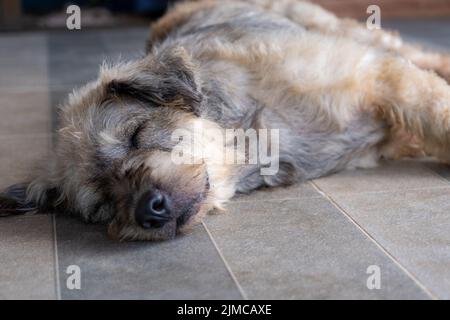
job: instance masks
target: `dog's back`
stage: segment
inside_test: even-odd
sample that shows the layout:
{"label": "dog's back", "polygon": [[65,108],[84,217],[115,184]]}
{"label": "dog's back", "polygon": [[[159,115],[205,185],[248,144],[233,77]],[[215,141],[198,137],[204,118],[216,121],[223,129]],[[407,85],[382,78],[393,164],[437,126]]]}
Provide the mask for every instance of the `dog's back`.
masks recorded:
{"label": "dog's back", "polygon": [[[367,111],[355,112],[364,97],[364,76],[360,71],[370,63],[371,49],[347,38],[329,36],[307,30],[301,25],[277,13],[266,10],[262,7],[242,2],[232,2],[216,3],[208,1],[181,6],[152,27],[156,35],[161,35],[163,26],[167,28],[165,38],[154,37],[154,50],[167,50],[172,47],[183,47],[193,59],[204,90],[212,103],[207,103],[203,116],[219,123],[225,128],[254,126],[281,129],[282,150],[292,159],[296,159],[294,166],[300,168],[302,180],[316,177],[345,168],[351,158],[363,158],[365,165],[373,166],[376,158],[373,147],[382,140],[384,132],[383,125],[371,119]],[[168,28],[169,21],[173,21],[172,29]],[[252,120],[242,124],[242,119]],[[358,166],[357,160],[350,166]]]}

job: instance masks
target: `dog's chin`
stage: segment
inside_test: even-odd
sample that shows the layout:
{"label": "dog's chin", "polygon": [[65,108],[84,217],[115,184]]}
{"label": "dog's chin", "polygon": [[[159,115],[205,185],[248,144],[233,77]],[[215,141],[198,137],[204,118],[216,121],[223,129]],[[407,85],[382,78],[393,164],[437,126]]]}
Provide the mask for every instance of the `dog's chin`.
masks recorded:
{"label": "dog's chin", "polygon": [[122,241],[165,241],[173,239],[180,234],[185,234],[191,232],[194,226],[198,225],[201,221],[202,217],[207,213],[209,206],[207,206],[207,202],[192,202],[187,206],[185,208],[180,215],[176,216],[171,220],[159,228],[145,229],[133,224],[127,224],[121,227],[119,227],[115,221],[111,222],[108,228],[108,233],[111,239]]}

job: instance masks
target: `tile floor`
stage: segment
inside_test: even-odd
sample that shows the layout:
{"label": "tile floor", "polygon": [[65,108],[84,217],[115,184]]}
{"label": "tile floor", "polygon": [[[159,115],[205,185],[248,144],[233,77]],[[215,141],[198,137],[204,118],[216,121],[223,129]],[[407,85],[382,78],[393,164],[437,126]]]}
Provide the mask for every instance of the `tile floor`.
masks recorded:
{"label": "tile floor", "polygon": [[[108,240],[103,226],[87,225],[75,220],[58,216],[30,216],[0,219],[0,299],[130,299],[134,298],[153,299],[163,298],[184,299],[362,299],[450,299],[450,169],[445,166],[428,163],[386,163],[378,169],[348,172],[288,188],[257,192],[250,196],[239,196],[230,204],[228,213],[209,217],[190,234],[165,243],[118,243]],[[0,34],[0,187],[5,187],[25,177],[29,168],[51,150],[53,132],[57,125],[56,107],[73,88],[95,77],[100,62],[107,57],[111,61],[140,57],[143,51],[147,28],[74,32],[48,32]],[[441,20],[425,21],[386,21],[385,26],[397,28],[407,37],[433,47],[450,50],[450,22]],[[366,285],[368,266],[379,266],[381,273],[381,290],[369,290]],[[81,290],[69,290],[67,268],[74,264],[81,268]]]}

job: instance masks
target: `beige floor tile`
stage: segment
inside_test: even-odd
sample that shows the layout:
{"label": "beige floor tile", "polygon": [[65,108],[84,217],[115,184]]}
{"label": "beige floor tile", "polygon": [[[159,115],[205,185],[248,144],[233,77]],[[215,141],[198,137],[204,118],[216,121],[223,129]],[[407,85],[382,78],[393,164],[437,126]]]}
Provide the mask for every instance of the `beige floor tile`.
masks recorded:
{"label": "beige floor tile", "polygon": [[[206,218],[205,223],[218,247],[249,299],[425,299],[429,297],[371,241],[367,238],[325,198],[305,198],[300,200],[270,201],[257,203],[249,202],[230,204],[229,213]],[[381,267],[383,281],[381,290],[369,290],[366,285],[367,277],[366,271],[371,264]]]}
{"label": "beige floor tile", "polygon": [[[179,237],[172,241],[150,243],[146,242],[132,242],[122,243],[109,239],[106,235],[106,227],[97,225],[87,225],[77,220],[63,217],[57,217],[56,224],[62,299],[242,299],[239,291],[204,228],[200,225],[187,235]],[[80,267],[83,279],[80,290],[69,290],[65,285],[68,276],[66,270],[69,265],[76,265]]]}
{"label": "beige floor tile", "polygon": [[381,164],[380,167],[372,169],[362,169],[346,171],[327,177],[314,180],[314,183],[323,191],[331,195],[338,194],[346,194],[389,191],[400,190],[408,190],[447,187],[448,183],[428,168],[424,167],[421,163],[412,161],[400,161],[398,162],[386,162]]}
{"label": "beige floor tile", "polygon": [[270,201],[274,200],[297,199],[306,198],[321,197],[321,194],[316,191],[308,182],[287,187],[271,188],[267,188],[255,191],[249,194],[239,194],[234,197],[233,202],[247,202]]}
{"label": "beige floor tile", "polygon": [[12,184],[20,182],[24,179],[27,179],[33,171],[45,158],[48,155],[51,142],[51,136],[47,134],[37,134],[33,135],[22,135],[0,136],[0,188],[4,188]]}
{"label": "beige floor tile", "polygon": [[24,134],[45,133],[50,133],[51,129],[51,120],[49,96],[47,91],[31,91],[20,93],[15,92],[9,93],[5,92],[0,94],[0,137],[6,135]]}
{"label": "beige floor tile", "polygon": [[56,299],[56,290],[52,225],[52,218],[48,215],[43,215],[39,216],[17,217],[0,218],[0,299]]}
{"label": "beige floor tile", "polygon": [[48,82],[47,75],[48,71],[47,64],[47,36],[42,33],[26,33],[22,34],[6,34],[0,35],[0,95],[4,92],[17,91],[22,92],[27,89],[34,88],[47,89]]}
{"label": "beige floor tile", "polygon": [[349,215],[404,266],[411,272],[436,295],[441,298],[450,299],[450,187],[440,189],[413,191],[401,191],[372,194],[344,195],[334,195],[334,199]]}

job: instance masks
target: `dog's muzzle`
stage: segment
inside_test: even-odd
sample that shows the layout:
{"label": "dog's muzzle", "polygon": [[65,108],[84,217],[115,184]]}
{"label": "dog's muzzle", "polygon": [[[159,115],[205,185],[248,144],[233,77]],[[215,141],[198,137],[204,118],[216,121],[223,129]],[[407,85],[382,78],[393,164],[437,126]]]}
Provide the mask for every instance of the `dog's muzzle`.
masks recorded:
{"label": "dog's muzzle", "polygon": [[168,197],[160,191],[149,191],[144,194],[138,202],[135,212],[135,219],[138,225],[144,229],[157,229],[161,228],[168,223],[171,219],[171,208]]}

